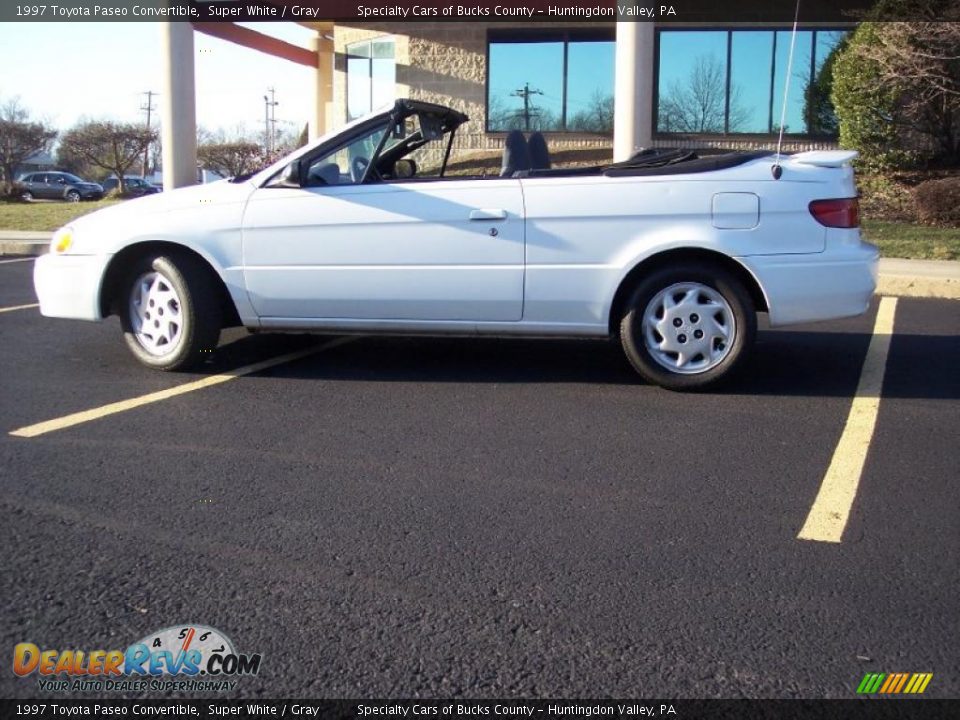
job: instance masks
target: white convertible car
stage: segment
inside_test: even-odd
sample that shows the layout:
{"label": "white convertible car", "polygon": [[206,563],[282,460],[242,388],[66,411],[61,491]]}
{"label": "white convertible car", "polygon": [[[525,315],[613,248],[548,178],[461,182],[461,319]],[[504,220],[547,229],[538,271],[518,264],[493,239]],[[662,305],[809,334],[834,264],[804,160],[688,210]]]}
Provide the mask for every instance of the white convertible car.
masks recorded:
{"label": "white convertible car", "polygon": [[255,174],[138,199],[82,217],[55,233],[50,252],[35,262],[35,285],[43,315],[96,321],[117,313],[132,354],[149,367],[168,370],[186,369],[217,345],[221,328],[239,324],[254,330],[338,333],[389,333],[601,338],[618,337],[631,364],[646,380],[671,389],[698,389],[722,379],[742,363],[755,337],[757,312],[767,312],[772,326],[863,314],[876,285],[877,250],[861,241],[851,151],[819,151],[783,156],[779,163],[771,152],[701,156],[685,151],[642,151],[626,162],[588,168],[552,169],[542,137],[509,136],[501,175],[461,176],[447,173],[455,133],[467,118],[456,110],[404,99],[394,106],[356,121]]}

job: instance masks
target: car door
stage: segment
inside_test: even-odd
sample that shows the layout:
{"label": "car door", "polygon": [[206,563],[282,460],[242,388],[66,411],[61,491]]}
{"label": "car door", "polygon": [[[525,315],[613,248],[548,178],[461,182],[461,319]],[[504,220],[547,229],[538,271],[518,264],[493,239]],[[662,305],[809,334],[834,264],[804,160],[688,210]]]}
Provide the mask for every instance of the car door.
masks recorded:
{"label": "car door", "polygon": [[44,185],[44,196],[48,198],[63,198],[64,192],[66,181],[64,177],[57,173],[48,173]]}
{"label": "car door", "polygon": [[20,188],[24,191],[28,191],[35,197],[37,197],[35,186],[37,174],[35,173],[23,175],[19,181]]}
{"label": "car door", "polygon": [[524,270],[524,226],[522,192],[519,180],[498,178],[359,184],[359,179],[386,126],[310,161],[306,187],[263,187],[252,193],[243,219],[243,256],[245,280],[251,303],[261,318],[415,321],[516,321],[522,318]]}
{"label": "car door", "polygon": [[50,198],[48,180],[48,174],[44,173],[38,173],[31,176],[28,186],[29,189],[35,198]]}

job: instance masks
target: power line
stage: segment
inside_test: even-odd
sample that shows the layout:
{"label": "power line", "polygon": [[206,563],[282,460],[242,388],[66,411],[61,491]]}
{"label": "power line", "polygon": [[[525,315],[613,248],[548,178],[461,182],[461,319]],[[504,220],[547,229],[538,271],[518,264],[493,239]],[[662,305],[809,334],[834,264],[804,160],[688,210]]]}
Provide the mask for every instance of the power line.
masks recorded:
{"label": "power line", "polygon": [[526,131],[530,131],[530,121],[531,117],[539,117],[539,112],[535,110],[531,111],[531,106],[530,99],[531,95],[545,95],[542,91],[530,88],[529,83],[525,83],[523,88],[515,90],[510,96],[522,97],[524,102],[524,108],[522,112],[522,116],[524,120],[524,126]]}
{"label": "power line", "polygon": [[272,153],[275,144],[276,134],[276,124],[275,109],[279,102],[275,100],[275,88],[271,86],[267,89],[268,95],[263,96],[265,104],[265,115],[264,119],[265,125],[265,143],[267,155]]}
{"label": "power line", "polygon": [[[159,94],[149,89],[140,94],[146,97],[145,103],[141,103],[140,110],[146,113],[146,127],[149,132],[151,127],[152,112],[156,109],[153,104],[153,98]],[[148,175],[150,143],[148,143],[144,150],[144,154],[142,164],[142,176],[144,179]]]}

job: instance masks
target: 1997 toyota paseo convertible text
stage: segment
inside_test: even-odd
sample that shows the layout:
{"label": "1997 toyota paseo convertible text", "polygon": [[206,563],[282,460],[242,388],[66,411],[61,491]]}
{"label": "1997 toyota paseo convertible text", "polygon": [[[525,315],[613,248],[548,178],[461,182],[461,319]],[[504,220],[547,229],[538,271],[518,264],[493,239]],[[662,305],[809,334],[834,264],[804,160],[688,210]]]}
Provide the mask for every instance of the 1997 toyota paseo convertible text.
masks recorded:
{"label": "1997 toyota paseo convertible text", "polygon": [[648,381],[673,389],[702,388],[726,376],[743,361],[755,337],[757,312],[767,312],[772,326],[863,314],[876,285],[877,251],[861,240],[851,151],[813,151],[776,158],[772,153],[737,153],[702,157],[683,151],[641,151],[628,161],[589,168],[551,169],[543,138],[510,135],[500,176],[456,176],[447,172],[457,129],[468,119],[461,113],[436,105],[401,99],[393,107],[363,118],[255,174],[137,199],[82,217],[54,234],[50,252],[35,262],[35,286],[44,316],[95,320],[118,314],[131,352],[145,365],[164,370],[186,369],[217,344],[221,328],[239,324],[256,330],[341,333],[391,333],[620,338],[631,365]]}

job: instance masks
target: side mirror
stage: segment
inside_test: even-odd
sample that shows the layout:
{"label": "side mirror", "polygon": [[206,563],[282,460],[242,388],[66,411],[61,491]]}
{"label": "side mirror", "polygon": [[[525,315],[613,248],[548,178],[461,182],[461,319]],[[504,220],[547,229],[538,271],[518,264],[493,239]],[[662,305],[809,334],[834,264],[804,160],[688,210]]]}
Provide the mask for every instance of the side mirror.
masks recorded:
{"label": "side mirror", "polygon": [[301,173],[301,163],[297,160],[290,163],[281,173],[271,185],[277,187],[297,188],[302,186]]}
{"label": "side mirror", "polygon": [[394,163],[392,175],[394,179],[408,179],[413,177],[416,175],[417,167],[414,160],[407,158],[401,158]]}

